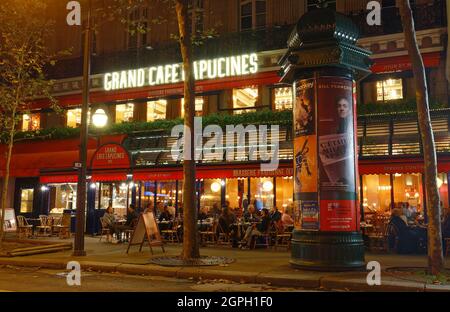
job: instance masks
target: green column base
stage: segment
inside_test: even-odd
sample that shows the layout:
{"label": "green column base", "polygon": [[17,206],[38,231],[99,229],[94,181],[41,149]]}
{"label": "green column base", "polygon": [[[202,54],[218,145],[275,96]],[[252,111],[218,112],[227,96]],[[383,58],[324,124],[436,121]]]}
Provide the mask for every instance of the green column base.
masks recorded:
{"label": "green column base", "polygon": [[324,232],[304,231],[294,230],[291,245],[291,257],[290,264],[296,268],[309,270],[328,271],[339,271],[358,270],[365,269],[364,244],[362,234],[358,232]]}

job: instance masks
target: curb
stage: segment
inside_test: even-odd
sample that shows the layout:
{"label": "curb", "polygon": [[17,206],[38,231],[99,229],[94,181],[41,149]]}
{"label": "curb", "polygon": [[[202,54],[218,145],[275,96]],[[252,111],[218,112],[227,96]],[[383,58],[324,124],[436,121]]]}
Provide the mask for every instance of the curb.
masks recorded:
{"label": "curb", "polygon": [[[84,270],[111,273],[118,272],[123,274],[157,276],[169,277],[182,279],[227,280],[240,283],[248,283],[263,284],[281,287],[295,287],[307,289],[336,290],[341,290],[375,292],[450,292],[450,286],[428,285],[419,282],[385,281],[379,286],[369,286],[366,282],[365,278],[360,274],[353,274],[353,276],[322,276],[314,277],[312,276],[298,277],[286,274],[265,273],[259,272],[221,271],[210,269],[193,268],[187,267],[182,268],[176,267],[160,267],[131,264],[115,263],[92,261],[82,261],[78,261]],[[0,265],[6,265],[26,267],[37,267],[49,269],[59,269],[66,270],[67,262],[73,260],[77,260],[74,258],[65,260],[43,259],[36,260],[30,259],[10,259],[0,258]]]}

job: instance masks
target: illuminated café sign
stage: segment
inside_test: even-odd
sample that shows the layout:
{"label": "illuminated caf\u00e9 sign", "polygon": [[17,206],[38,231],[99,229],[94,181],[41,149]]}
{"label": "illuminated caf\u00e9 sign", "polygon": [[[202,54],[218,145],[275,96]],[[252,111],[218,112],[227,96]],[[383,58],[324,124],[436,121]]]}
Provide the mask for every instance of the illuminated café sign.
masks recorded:
{"label": "illuminated caf\u00e9 sign", "polygon": [[100,147],[95,153],[92,159],[91,166],[92,169],[101,169],[112,168],[110,169],[119,168],[130,168],[130,159],[128,153],[121,145],[115,144],[107,144]]}
{"label": "illuminated caf\u00e9 sign", "polygon": [[[171,64],[167,65],[155,66],[131,70],[127,70],[108,73],[104,74],[104,89],[107,91],[132,88],[137,88],[147,86],[152,86],[178,83],[184,81],[184,72],[182,68],[182,64]],[[196,61],[193,63],[195,79],[200,80],[221,78],[254,74],[258,72],[258,57],[256,53],[235,56]]]}

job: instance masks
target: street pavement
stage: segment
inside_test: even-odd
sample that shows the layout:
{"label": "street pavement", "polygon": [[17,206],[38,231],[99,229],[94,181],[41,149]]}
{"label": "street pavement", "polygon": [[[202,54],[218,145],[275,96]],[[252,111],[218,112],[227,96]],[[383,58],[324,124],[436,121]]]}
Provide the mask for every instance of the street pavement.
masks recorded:
{"label": "street pavement", "polygon": [[[152,255],[146,246],[141,253],[138,247],[132,247],[129,254],[126,253],[127,244],[113,244],[102,241],[97,237],[87,237],[85,241],[86,257],[73,257],[69,251],[10,258],[0,257],[0,265],[20,266],[47,269],[65,270],[69,261],[79,261],[83,272],[96,272],[132,275],[142,275],[154,277],[166,277],[198,282],[209,281],[213,284],[234,282],[241,285],[248,284],[264,285],[274,287],[285,287],[297,289],[326,290],[377,291],[412,291],[416,292],[431,291],[450,291],[450,286],[427,283],[413,275],[400,277],[392,273],[387,269],[395,267],[403,268],[410,267],[426,268],[427,260],[426,255],[418,255],[366,254],[366,261],[378,261],[381,266],[381,285],[373,286],[368,285],[367,280],[368,271],[350,272],[315,272],[295,269],[289,265],[290,252],[283,250],[264,249],[252,250],[242,250],[229,247],[201,247],[201,256],[220,256],[235,259],[233,263],[225,265],[202,267],[166,267],[150,264]],[[181,255],[181,244],[167,244],[165,253],[158,247],[153,247],[154,257]],[[447,269],[450,263],[447,257]],[[0,284],[0,289],[7,289]]]}

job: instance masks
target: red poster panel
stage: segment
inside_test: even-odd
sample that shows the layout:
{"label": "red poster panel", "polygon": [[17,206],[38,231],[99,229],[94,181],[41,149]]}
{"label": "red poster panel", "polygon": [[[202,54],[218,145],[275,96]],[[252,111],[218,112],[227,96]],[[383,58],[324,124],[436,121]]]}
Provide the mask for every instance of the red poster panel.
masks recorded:
{"label": "red poster panel", "polygon": [[355,111],[353,96],[353,81],[340,77],[320,77],[318,81],[318,150],[320,202],[320,230],[325,231],[355,231],[356,219],[356,203],[357,197],[356,172]]}
{"label": "red poster panel", "polygon": [[357,220],[357,202],[354,200],[320,200],[320,227],[321,231],[342,232],[350,232],[358,230],[355,220]]}
{"label": "red poster panel", "polygon": [[118,144],[105,144],[98,149],[95,153],[92,159],[91,164],[91,169],[111,169],[130,168],[130,158],[128,153],[125,148]]}

